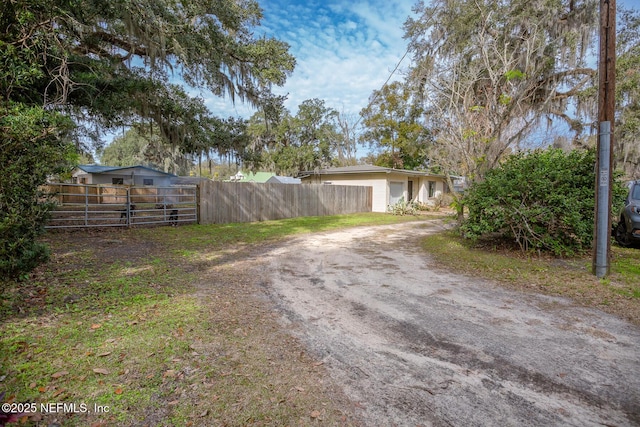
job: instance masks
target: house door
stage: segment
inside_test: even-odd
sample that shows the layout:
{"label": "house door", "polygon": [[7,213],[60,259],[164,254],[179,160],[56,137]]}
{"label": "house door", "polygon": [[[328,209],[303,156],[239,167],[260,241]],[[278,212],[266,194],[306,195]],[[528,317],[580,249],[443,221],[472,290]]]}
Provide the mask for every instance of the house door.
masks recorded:
{"label": "house door", "polygon": [[389,182],[389,205],[394,205],[402,199],[404,195],[404,183],[400,182]]}
{"label": "house door", "polygon": [[412,201],[413,199],[413,186],[414,182],[411,180],[409,180],[408,183],[408,201]]}

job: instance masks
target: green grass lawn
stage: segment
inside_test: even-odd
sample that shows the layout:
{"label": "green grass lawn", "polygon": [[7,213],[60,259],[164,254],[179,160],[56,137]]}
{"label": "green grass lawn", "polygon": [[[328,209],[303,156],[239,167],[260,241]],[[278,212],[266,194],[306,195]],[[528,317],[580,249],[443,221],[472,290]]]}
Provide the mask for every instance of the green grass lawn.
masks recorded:
{"label": "green grass lawn", "polygon": [[349,425],[349,418],[338,395],[329,392],[321,365],[307,355],[291,337],[283,333],[274,315],[256,295],[251,261],[241,261],[247,252],[291,235],[364,225],[382,225],[417,219],[378,214],[302,218],[246,224],[171,227],[61,233],[51,233],[44,237],[52,250],[51,261],[37,269],[26,282],[2,282],[0,354],[0,392],[6,392],[5,399],[15,403],[75,403],[79,413],[37,413],[23,420],[27,426],[59,422],[62,426],[189,425]]}
{"label": "green grass lawn", "polygon": [[423,240],[423,249],[434,257],[440,267],[476,277],[482,277],[499,282],[505,286],[528,292],[539,292],[551,295],[566,296],[585,306],[596,307],[636,323],[640,325],[640,250],[636,248],[622,248],[612,244],[611,274],[605,279],[599,280],[591,272],[592,259],[590,255],[568,259],[557,259],[530,253],[523,253],[517,250],[506,250],[496,247],[474,247],[453,231],[432,235]]}
{"label": "green grass lawn", "polygon": [[[27,426],[58,424],[65,426],[351,425],[355,424],[345,398],[332,385],[320,363],[305,352],[304,348],[283,330],[274,311],[260,295],[260,250],[289,236],[363,225],[384,225],[418,219],[381,214],[360,214],[329,217],[302,218],[246,224],[144,228],[121,230],[51,233],[44,237],[52,250],[52,259],[23,282],[0,282],[0,393],[6,392],[5,399],[15,403],[73,403],[86,405],[87,412],[37,413],[24,419]],[[554,260],[491,249],[474,249],[452,233],[439,233],[424,239],[425,257],[434,257],[439,267],[494,280],[516,289],[569,296],[586,305],[598,307],[638,322],[640,250],[614,247],[613,275],[602,282],[590,275],[590,258]]]}

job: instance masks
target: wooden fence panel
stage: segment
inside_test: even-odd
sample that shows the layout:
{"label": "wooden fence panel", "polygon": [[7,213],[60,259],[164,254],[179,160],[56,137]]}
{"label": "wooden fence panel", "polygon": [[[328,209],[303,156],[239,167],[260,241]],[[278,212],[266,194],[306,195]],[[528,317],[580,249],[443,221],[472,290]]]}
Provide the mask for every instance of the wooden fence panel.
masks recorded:
{"label": "wooden fence panel", "polygon": [[286,184],[232,183],[207,181],[200,184],[199,218],[201,224],[262,221],[307,216],[335,215],[362,212],[372,212],[372,188],[363,186],[347,186],[307,184]]}

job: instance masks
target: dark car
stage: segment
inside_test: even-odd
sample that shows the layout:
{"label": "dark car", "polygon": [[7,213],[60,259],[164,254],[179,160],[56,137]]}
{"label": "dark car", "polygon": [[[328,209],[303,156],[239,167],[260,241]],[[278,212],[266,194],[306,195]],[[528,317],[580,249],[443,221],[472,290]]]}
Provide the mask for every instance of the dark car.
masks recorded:
{"label": "dark car", "polygon": [[625,202],[625,206],[620,212],[618,224],[614,231],[614,236],[616,240],[620,245],[625,247],[630,246],[635,242],[640,242],[640,180],[629,182],[629,193]]}

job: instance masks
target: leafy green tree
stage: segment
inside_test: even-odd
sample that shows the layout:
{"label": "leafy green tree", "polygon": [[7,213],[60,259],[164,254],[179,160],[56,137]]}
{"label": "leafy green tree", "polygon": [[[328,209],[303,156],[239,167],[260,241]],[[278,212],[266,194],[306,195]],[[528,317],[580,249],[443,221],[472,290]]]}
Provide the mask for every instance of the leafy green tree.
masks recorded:
{"label": "leafy green tree", "polygon": [[422,1],[416,6],[417,18],[408,20],[405,26],[405,37],[409,40],[414,59],[407,81],[426,112],[427,125],[436,135],[432,157],[448,173],[464,175],[472,179],[480,179],[511,153],[528,148],[532,134],[544,124],[563,123],[579,138],[584,138],[593,122],[595,104],[592,81],[598,72],[587,63],[587,55],[594,46],[598,20],[598,0],[523,0],[499,1],[433,0],[427,5]]}
{"label": "leafy green tree", "polygon": [[394,82],[385,86],[379,91],[374,91],[368,106],[361,111],[362,121],[365,130],[360,138],[362,143],[367,143],[373,148],[381,152],[376,161],[376,165],[401,169],[414,169],[425,168],[427,163],[428,133],[423,125],[419,122],[421,111],[413,101],[412,94],[408,87],[399,82]]}
{"label": "leafy green tree", "polygon": [[75,147],[67,142],[65,135],[72,127],[71,121],[61,114],[47,111],[37,106],[29,107],[22,104],[0,105],[0,162],[3,166],[0,176],[0,277],[17,277],[32,269],[39,263],[47,259],[48,251],[44,244],[37,242],[37,238],[43,231],[44,223],[48,217],[49,203],[46,193],[40,188],[50,174],[58,174],[70,171],[70,165],[76,160]]}
{"label": "leafy green tree", "polygon": [[300,104],[297,114],[293,116],[281,105],[277,106],[273,103],[270,117],[263,111],[256,112],[249,121],[247,130],[251,138],[245,156],[245,161],[254,168],[263,168],[285,175],[293,175],[300,171],[316,169],[333,165],[339,150],[344,150],[344,136],[341,131],[338,112],[332,108],[325,106],[325,101],[318,99],[309,99]]}
{"label": "leafy green tree", "polygon": [[167,144],[157,130],[153,131],[153,127],[142,126],[138,125],[131,128],[123,135],[114,139],[109,145],[102,150],[100,158],[101,164],[111,166],[128,166],[143,165],[179,175],[188,174],[192,164],[191,158],[180,151],[179,147]]}
{"label": "leafy green tree", "polygon": [[127,166],[144,165],[144,150],[147,143],[143,137],[134,129],[129,129],[124,135],[117,137],[106,147],[102,151],[99,156],[101,164],[109,166]]}
{"label": "leafy green tree", "polygon": [[335,155],[333,159],[333,164],[338,167],[343,166],[355,165],[357,162],[356,156],[357,152],[357,145],[356,128],[359,122],[358,116],[354,114],[349,114],[344,112],[338,112],[336,116],[337,128],[337,133],[334,145]]}
{"label": "leafy green tree", "polygon": [[217,150],[221,156],[226,157],[229,167],[233,162],[237,173],[242,160],[246,156],[246,152],[250,142],[250,138],[247,129],[247,120],[240,118],[230,117],[222,123],[219,136],[220,140],[219,148]]}
{"label": "leafy green tree", "polygon": [[[206,89],[217,95],[258,103],[262,94],[273,85],[282,85],[295,64],[286,44],[274,39],[254,38],[252,31],[261,18],[261,11],[256,1],[221,0],[214,2],[203,0],[174,1],[162,0],[52,0],[27,0],[20,2],[10,1],[1,11],[3,57],[12,63],[2,84],[4,94],[37,102],[46,105],[64,106],[67,110],[104,125],[118,125],[140,116],[152,118],[172,143],[180,143],[199,117],[207,113],[200,99],[190,97],[169,81],[176,73],[193,87]],[[12,85],[12,77],[26,74],[32,77],[34,85],[25,86]]]}
{"label": "leafy green tree", "polygon": [[616,72],[616,88],[617,114],[615,128],[615,134],[614,154],[616,163],[628,179],[640,178],[640,11],[627,11],[621,10],[618,14],[618,22]]}
{"label": "leafy green tree", "polygon": [[[21,177],[5,178],[12,182],[27,183],[33,187],[24,194],[36,194],[38,185],[60,168],[64,169],[68,143],[73,135],[72,124],[80,125],[75,130],[93,127],[96,138],[105,129],[127,126],[145,121],[152,121],[165,141],[187,153],[197,153],[203,151],[202,142],[212,140],[216,130],[217,121],[206,108],[202,99],[192,97],[170,81],[177,76],[193,87],[254,104],[261,104],[273,85],[282,85],[295,66],[295,60],[288,52],[288,45],[273,38],[255,38],[253,32],[263,15],[256,0],[20,0],[4,1],[0,11],[0,120],[8,129],[17,123],[32,123],[23,131],[0,135],[0,147],[3,156],[10,157],[5,151],[18,145],[22,154],[41,169],[37,171],[27,168],[13,171]],[[4,196],[2,220],[6,227],[14,227],[11,221],[4,221],[23,203],[12,197]],[[26,252],[28,246],[4,240],[2,244],[14,251],[14,258],[37,259]],[[32,242],[35,234],[16,224],[15,231],[3,233],[3,239],[20,237]],[[29,221],[32,230],[40,230],[43,218],[35,208]],[[43,150],[60,149],[60,155],[49,155],[50,162],[37,161]],[[26,197],[29,203],[37,203],[38,198]],[[3,182],[3,191],[10,187]]]}
{"label": "leafy green tree", "polygon": [[[593,206],[595,173],[594,169],[595,155],[594,150],[574,150],[568,153],[557,149],[549,149],[511,155],[499,166],[487,172],[483,181],[474,183],[465,193],[464,200],[469,210],[468,218],[461,228],[465,236],[475,239],[498,236],[519,245],[522,250],[544,250],[562,256],[588,251],[591,247],[593,236],[594,212]],[[618,205],[624,197],[624,186],[617,180],[614,187],[614,199]]]}

